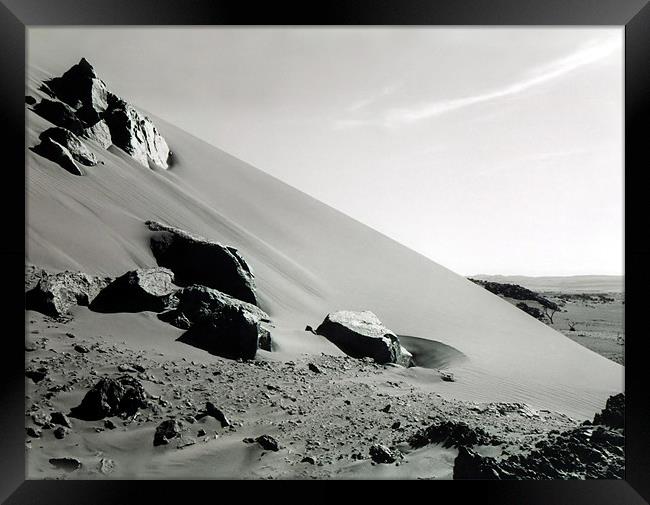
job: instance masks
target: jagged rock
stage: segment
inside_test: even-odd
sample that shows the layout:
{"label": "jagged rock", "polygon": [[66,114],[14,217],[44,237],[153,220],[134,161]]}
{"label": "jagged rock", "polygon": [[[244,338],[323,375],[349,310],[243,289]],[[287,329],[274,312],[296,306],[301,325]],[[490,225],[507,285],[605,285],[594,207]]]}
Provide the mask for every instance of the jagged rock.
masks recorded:
{"label": "jagged rock", "polygon": [[596,425],[600,424],[608,426],[612,428],[619,428],[624,429],[625,421],[625,393],[621,393],[608,398],[605,409],[595,415],[593,422]]}
{"label": "jagged rock", "polygon": [[535,443],[535,449],[525,454],[519,454],[498,460],[490,457],[483,457],[472,450],[461,446],[454,465],[454,479],[523,479],[528,480],[551,479],[620,479],[624,477],[624,437],[620,432],[600,426],[596,428],[588,426],[575,428],[561,433],[550,432],[547,438]]}
{"label": "jagged rock", "polygon": [[178,421],[173,419],[168,419],[159,424],[155,432],[153,443],[154,446],[167,445],[169,441],[177,437],[180,437],[182,427]]}
{"label": "jagged rock", "polygon": [[216,289],[242,301],[257,305],[255,291],[254,276],[248,264],[235,248],[223,245],[188,233],[183,230],[148,220],[145,225],[153,232],[150,242],[150,247],[159,265],[171,269],[175,274],[177,283],[182,286],[197,284]]}
{"label": "jagged rock", "polygon": [[273,451],[278,451],[279,447],[278,442],[272,437],[268,435],[262,435],[254,439],[263,449]]}
{"label": "jagged rock", "polygon": [[444,421],[439,423],[435,423],[411,436],[408,441],[411,446],[415,448],[419,448],[431,443],[442,443],[444,447],[472,447],[478,445],[497,445],[500,441],[479,427],[472,428],[463,422]]}
{"label": "jagged rock", "polygon": [[160,134],[151,120],[139,112],[130,104],[114,95],[109,94],[109,107],[104,118],[109,127],[113,144],[122,149],[139,163],[146,167],[167,169],[170,151],[166,141]]}
{"label": "jagged rock", "polygon": [[76,110],[84,108],[83,114],[91,123],[93,118],[97,118],[108,107],[108,93],[105,83],[98,78],[92,65],[83,57],[79,63],[73,66],[60,77],[56,77],[43,83],[61,100],[69,105]]}
{"label": "jagged rock", "polygon": [[268,345],[268,331],[261,327],[258,319],[245,311],[243,307],[238,308],[230,305],[225,305],[220,311],[208,313],[189,328],[178,340],[217,355],[233,359],[254,359],[258,348],[262,345]]}
{"label": "jagged rock", "polygon": [[308,366],[309,370],[315,373],[323,373],[322,371],[317,365],[313,363],[309,363]]}
{"label": "jagged rock", "polygon": [[108,419],[107,418],[104,422],[104,427],[107,429],[112,430],[116,428],[116,426],[112,420]]}
{"label": "jagged rock", "polygon": [[33,97],[29,95],[26,95],[25,98],[25,103],[29,105],[33,105],[36,103],[36,99]]}
{"label": "jagged rock", "polygon": [[25,370],[25,376],[30,379],[35,383],[37,383],[44,379],[47,376],[48,372],[47,368],[41,367],[35,370]]}
{"label": "jagged rock", "polygon": [[138,312],[147,311],[160,312],[168,308],[170,297],[178,288],[173,284],[174,278],[173,272],[167,268],[155,267],[156,268],[141,269],[130,271],[115,279],[98,294],[90,305],[91,310],[99,312]]}
{"label": "jagged rock", "polygon": [[70,415],[83,420],[97,420],[114,416],[133,416],[139,408],[145,408],[147,404],[145,391],[139,380],[129,376],[123,376],[117,379],[105,377],[99,380],[85,395],[80,405],[72,409]]}
{"label": "jagged rock", "polygon": [[74,350],[82,354],[85,354],[90,352],[88,348],[82,345],[78,344],[77,344],[73,347],[74,349]]}
{"label": "jagged rock", "polygon": [[347,354],[356,358],[362,358],[367,357],[372,358],[379,363],[394,363],[404,366],[411,366],[413,362],[412,355],[400,343],[396,334],[384,326],[375,314],[369,311],[358,312],[348,311],[339,311],[329,314],[316,330],[316,333],[325,337],[336,345]]}
{"label": "jagged rock", "polygon": [[84,129],[81,135],[85,138],[89,139],[96,142],[100,145],[105,149],[106,149],[112,145],[112,140],[109,128],[107,124],[104,120],[101,120],[89,127]]}
{"label": "jagged rock", "polygon": [[371,447],[369,452],[372,460],[376,463],[385,463],[387,464],[395,462],[397,458],[396,454],[383,444],[376,444]]}
{"label": "jagged rock", "polygon": [[95,297],[108,283],[108,279],[98,277],[79,272],[72,272],[67,271],[54,274],[47,274],[41,278],[37,285],[26,293],[26,309],[35,310],[52,317],[61,317],[67,314],[70,308],[76,305],[88,306]]}
{"label": "jagged rock", "polygon": [[58,426],[53,432],[54,436],[58,439],[62,439],[66,436],[69,431],[69,429],[62,426]]}
{"label": "jagged rock", "polygon": [[231,422],[227,418],[223,412],[212,403],[208,401],[206,404],[205,411],[206,415],[212,416],[214,418],[219,421],[222,427],[227,427],[231,426]]}
{"label": "jagged rock", "polygon": [[68,172],[74,175],[81,176],[85,175],[85,172],[78,166],[69,150],[60,144],[48,138],[32,148],[34,152],[47,159],[56,163]]}
{"label": "jagged rock", "polygon": [[36,438],[40,438],[42,434],[41,430],[33,427],[26,427],[26,432],[29,437]]}
{"label": "jagged rock", "polygon": [[73,427],[70,420],[64,413],[60,412],[52,412],[50,418],[52,424],[60,425],[69,428]]}
{"label": "jagged rock", "polygon": [[87,166],[93,166],[97,165],[97,161],[96,157],[86,146],[77,135],[67,129],[59,127],[53,127],[44,131],[39,135],[39,139],[43,142],[49,139],[62,146],[68,150],[75,161]]}
{"label": "jagged rock", "polygon": [[82,134],[87,126],[85,122],[78,118],[75,110],[68,105],[62,102],[47,99],[43,99],[31,108],[34,112],[58,127],[65,128],[78,135]]}
{"label": "jagged rock", "polygon": [[105,474],[111,473],[115,468],[115,464],[114,460],[105,458],[102,458],[99,463],[98,465],[98,469],[100,473]]}
{"label": "jagged rock", "polygon": [[49,459],[49,463],[58,468],[68,471],[74,471],[79,469],[82,467],[82,463],[77,458],[65,457],[59,458],[53,458]]}

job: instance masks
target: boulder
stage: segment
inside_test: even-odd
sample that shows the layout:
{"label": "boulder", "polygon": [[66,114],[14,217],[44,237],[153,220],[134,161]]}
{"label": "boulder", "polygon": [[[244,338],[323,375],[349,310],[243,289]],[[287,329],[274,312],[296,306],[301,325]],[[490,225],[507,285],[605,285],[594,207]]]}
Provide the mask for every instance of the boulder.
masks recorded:
{"label": "boulder", "polygon": [[216,355],[232,359],[254,359],[258,348],[270,344],[269,331],[261,328],[259,320],[247,312],[243,308],[226,305],[218,312],[208,313],[190,327],[178,340]]}
{"label": "boulder", "polygon": [[393,463],[397,460],[397,455],[387,447],[381,444],[376,444],[371,447],[369,453],[372,460],[376,463],[381,463],[388,464]]}
{"label": "boulder", "polygon": [[174,306],[173,310],[160,315],[160,319],[175,325],[176,322],[181,321],[181,329],[186,324],[190,325],[201,321],[209,316],[220,313],[228,309],[241,309],[247,314],[260,322],[270,322],[270,316],[255,305],[241,301],[218,290],[199,285],[192,285],[177,291],[173,294],[170,304]]}
{"label": "boulder", "polygon": [[32,148],[33,151],[43,157],[57,164],[73,175],[82,176],[86,173],[78,166],[69,150],[60,144],[48,138]]}
{"label": "boulder", "polygon": [[275,452],[279,450],[279,445],[277,441],[272,437],[268,435],[261,435],[254,440],[264,449]]}
{"label": "boulder", "polygon": [[61,457],[59,458],[50,458],[48,462],[57,468],[62,469],[69,472],[77,470],[82,467],[82,463],[77,458],[67,457]]}
{"label": "boulder", "polygon": [[105,149],[106,149],[112,145],[112,140],[109,127],[105,121],[102,120],[89,127],[84,129],[81,134],[83,137],[96,142]]}
{"label": "boulder", "polygon": [[100,379],[85,395],[80,405],[72,409],[70,415],[76,418],[84,420],[99,420],[107,417],[120,416],[132,416],[141,408],[145,408],[147,404],[145,391],[139,380],[129,376],[123,376],[118,378],[105,377]]}
{"label": "boulder", "polygon": [[316,330],[316,333],[325,337],[336,345],[347,354],[356,358],[370,357],[380,364],[395,363],[404,366],[410,366],[414,363],[412,356],[400,343],[396,334],[384,326],[375,314],[369,311],[356,312],[352,311],[340,311],[329,314]]}
{"label": "boulder", "polygon": [[153,443],[154,446],[165,445],[169,444],[169,441],[173,439],[181,436],[182,425],[176,420],[172,419],[168,419],[159,424],[156,428]]}
{"label": "boulder", "polygon": [[214,418],[219,421],[222,427],[227,427],[231,426],[231,423],[225,415],[222,410],[217,407],[211,402],[207,401],[205,409],[205,414]]}
{"label": "boulder", "polygon": [[248,264],[235,248],[223,245],[191,234],[177,228],[148,220],[145,225],[154,233],[150,240],[150,246],[154,256],[159,265],[173,270],[178,284],[183,286],[198,284],[216,289],[242,301],[257,305],[254,280],[254,276]]}
{"label": "boulder", "polygon": [[167,308],[172,294],[178,289],[173,283],[174,275],[172,271],[165,268],[155,267],[156,268],[141,269],[130,271],[115,279],[98,294],[90,305],[91,310],[99,312],[139,312],[146,311],[161,312]]}
{"label": "boulder", "polygon": [[88,125],[78,117],[75,110],[71,107],[64,103],[56,100],[43,99],[38,103],[32,106],[32,110],[37,114],[55,125],[69,130],[78,135],[82,134]]}
{"label": "boulder", "polygon": [[43,83],[61,100],[76,110],[83,109],[87,116],[91,111],[95,113],[90,118],[99,116],[108,107],[108,91],[104,82],[98,78],[92,65],[83,57],[79,63],[73,66],[60,77],[56,77]]}
{"label": "boulder", "polygon": [[26,293],[26,309],[35,310],[52,317],[58,318],[67,314],[70,308],[76,305],[88,306],[95,297],[108,283],[108,279],[98,277],[79,272],[64,271],[54,274],[47,274],[43,276],[35,287]]}
{"label": "boulder", "polygon": [[110,130],[113,144],[121,149],[145,167],[167,169],[170,152],[168,145],[151,120],[135,109],[132,105],[112,94],[109,94],[109,107],[104,118]]}
{"label": "boulder", "polygon": [[604,425],[613,428],[617,428],[624,429],[625,423],[625,394],[623,393],[622,393],[609,397],[606,403],[606,407],[601,412],[596,414],[593,421],[593,425]]}
{"label": "boulder", "polygon": [[97,160],[95,154],[87,148],[80,138],[71,131],[67,129],[59,127],[53,127],[42,132],[39,136],[40,142],[51,140],[59,144],[68,150],[75,161],[87,166],[93,166],[97,165]]}
{"label": "boulder", "polygon": [[33,105],[36,103],[36,99],[30,95],[26,95],[25,98],[25,103],[28,105]]}

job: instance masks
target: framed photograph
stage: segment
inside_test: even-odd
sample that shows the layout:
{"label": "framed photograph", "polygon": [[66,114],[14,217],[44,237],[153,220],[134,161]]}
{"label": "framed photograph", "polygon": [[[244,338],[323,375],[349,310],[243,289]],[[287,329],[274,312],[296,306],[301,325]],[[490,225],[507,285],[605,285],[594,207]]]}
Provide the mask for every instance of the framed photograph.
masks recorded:
{"label": "framed photograph", "polygon": [[500,503],[642,504],[650,501],[649,406],[640,323],[649,252],[642,242],[648,114],[650,8],[644,0],[486,1],[350,1],[310,8],[279,5],[256,7],[229,2],[3,0],[0,7],[5,178],[5,238],[1,248],[9,288],[2,407],[0,499],[7,503],[126,503],[215,497],[214,480],[222,493],[238,492],[239,481],[281,480],[298,487],[346,482],[355,491],[406,496],[392,481],[418,482],[416,493],[446,493],[448,499]]}

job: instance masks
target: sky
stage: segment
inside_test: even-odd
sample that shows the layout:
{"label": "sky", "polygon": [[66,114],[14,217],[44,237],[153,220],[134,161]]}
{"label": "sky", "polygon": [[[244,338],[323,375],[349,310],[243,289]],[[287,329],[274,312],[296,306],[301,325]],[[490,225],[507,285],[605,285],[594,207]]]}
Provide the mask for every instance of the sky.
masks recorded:
{"label": "sky", "polygon": [[623,28],[506,28],[374,28],[250,28],[240,27],[28,28],[28,63],[58,75],[85,56],[112,91],[137,105],[307,193],[460,274],[551,275],[623,274]]}

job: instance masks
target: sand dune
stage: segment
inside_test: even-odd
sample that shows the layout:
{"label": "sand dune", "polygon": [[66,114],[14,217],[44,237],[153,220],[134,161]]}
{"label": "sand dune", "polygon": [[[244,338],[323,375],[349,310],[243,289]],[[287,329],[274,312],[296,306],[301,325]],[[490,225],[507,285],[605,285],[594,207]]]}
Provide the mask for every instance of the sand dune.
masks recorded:
{"label": "sand dune", "polygon": [[[325,352],[336,354],[338,350],[323,339],[303,330],[306,324],[317,326],[328,312],[341,309],[373,311],[395,333],[438,342],[464,353],[467,359],[444,364],[455,372],[457,383],[430,381],[432,390],[454,397],[484,401],[522,401],[536,408],[556,410],[578,418],[588,418],[603,407],[607,396],[623,390],[623,368],[577,344],[466,279],[230,155],[151,115],[175,155],[171,170],[148,170],[114,147],[108,151],[92,145],[101,165],[87,168],[87,176],[77,177],[31,151],[27,150],[27,262],[54,269],[72,269],[107,275],[118,275],[134,267],[155,266],[148,244],[147,220],[156,220],[237,247],[252,267],[256,277],[260,305],[274,319],[278,357]],[[27,147],[36,145],[39,133],[51,125],[29,110],[27,114]],[[124,314],[120,323],[131,340],[137,339],[143,316]],[[48,76],[33,67],[29,76],[27,93],[41,98],[35,86]],[[174,331],[167,330],[158,336],[166,341],[164,352],[183,352],[184,346],[175,342]],[[418,368],[403,373],[418,383],[426,383],[432,371]],[[81,317],[88,325],[101,316],[85,311]],[[146,347],[155,347],[157,342],[148,338]],[[439,240],[455,240],[452,235]]]}

